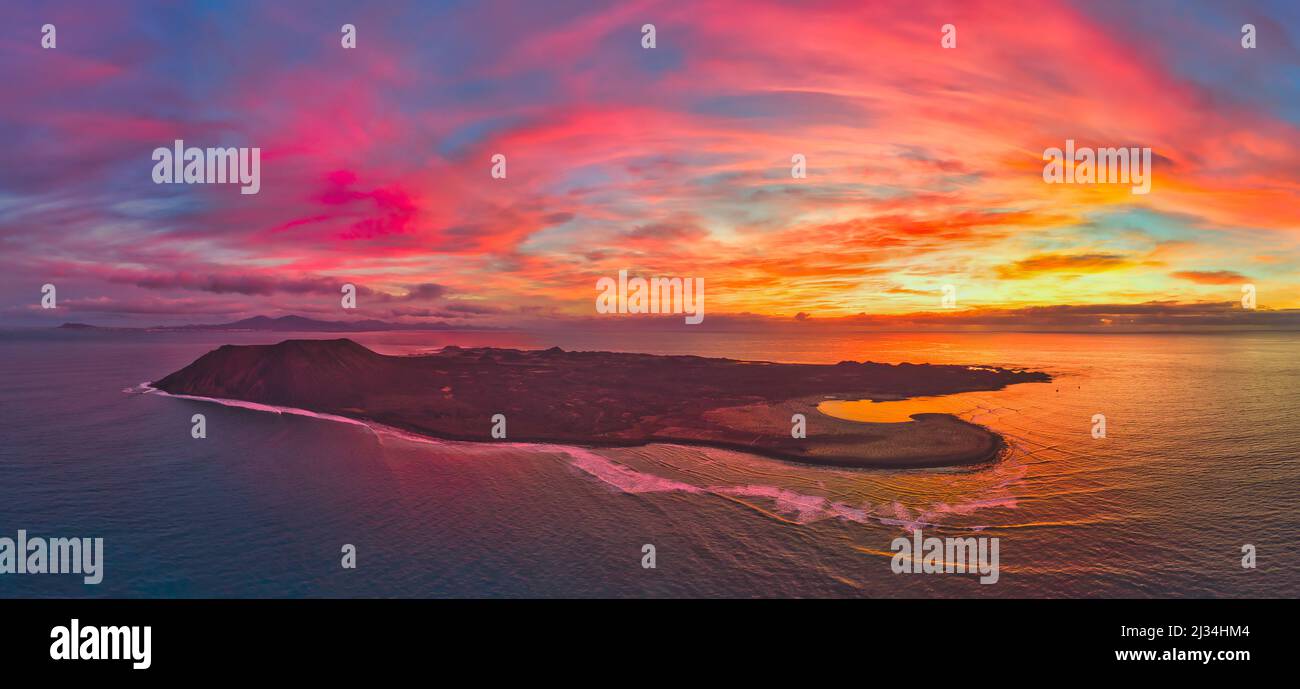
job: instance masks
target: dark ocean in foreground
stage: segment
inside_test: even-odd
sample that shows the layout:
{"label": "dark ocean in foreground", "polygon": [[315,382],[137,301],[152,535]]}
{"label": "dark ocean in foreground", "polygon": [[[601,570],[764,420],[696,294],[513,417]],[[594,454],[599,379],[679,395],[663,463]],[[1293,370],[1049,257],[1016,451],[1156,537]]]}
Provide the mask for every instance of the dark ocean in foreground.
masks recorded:
{"label": "dark ocean in foreground", "polygon": [[[416,353],[450,344],[625,351],[827,363],[848,359],[1013,366],[1048,371],[1055,381],[909,402],[918,411],[950,412],[1003,433],[1011,448],[1001,462],[974,468],[919,470],[841,470],[799,465],[723,450],[662,445],[631,449],[455,443],[420,439],[353,424],[133,392],[222,344],[271,343],[295,336],[282,333],[102,333],[0,330],[0,537],[104,537],[104,583],[87,587],[78,575],[0,575],[0,597],[458,597],[609,596],[992,597],[1294,597],[1300,585],[1300,334],[1164,335],[987,334],[858,334],[823,337],[740,334],[371,333],[346,335],[382,353]],[[998,536],[1001,579],[991,586],[962,574],[893,574],[889,543],[919,526],[927,536]],[[206,414],[208,438],[190,438],[190,416]],[[344,543],[357,545],[357,569],[339,567]],[[1258,568],[1241,568],[1242,544],[1257,547]],[[641,568],[643,543],[657,548],[657,569]],[[1107,416],[1107,438],[1092,438],[1092,416]]]}

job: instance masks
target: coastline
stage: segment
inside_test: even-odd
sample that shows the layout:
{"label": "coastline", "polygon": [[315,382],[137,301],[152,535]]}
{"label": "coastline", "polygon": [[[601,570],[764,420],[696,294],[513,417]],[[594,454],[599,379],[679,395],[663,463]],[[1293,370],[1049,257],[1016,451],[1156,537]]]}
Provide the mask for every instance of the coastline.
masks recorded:
{"label": "coastline", "polygon": [[829,416],[817,408],[822,401],[866,396],[900,398],[1002,388],[1013,383],[1049,380],[1047,374],[972,366],[893,365],[847,362],[828,366],[618,353],[550,350],[451,349],[418,357],[384,356],[345,340],[289,340],[276,345],[224,346],[149,386],[166,394],[284,413],[289,408],[305,415],[386,427],[425,438],[458,442],[546,444],[588,448],[675,444],[719,448],[805,465],[845,468],[927,468],[977,465],[995,461],[1007,446],[1004,438],[987,428],[944,413],[916,413],[908,422],[861,422]]}
{"label": "coastline", "polygon": [[[859,469],[874,469],[938,468],[960,466],[975,466],[996,461],[1008,447],[1002,436],[984,426],[963,420],[948,414],[919,414],[915,416],[941,418],[972,427],[986,433],[989,441],[987,445],[964,448],[939,456],[930,455],[894,456],[865,461],[851,456],[841,457],[834,456],[812,457],[781,451],[758,445],[701,438],[662,436],[639,441],[606,440],[578,441],[560,441],[549,439],[512,438],[505,440],[489,440],[475,437],[432,434],[417,427],[407,427],[382,423],[370,418],[339,415],[299,408],[265,404],[230,398],[221,398],[168,392],[146,383],[123,392],[136,394],[155,394],[167,397],[207,403],[265,413],[284,414],[365,427],[375,433],[390,432],[408,439],[491,445],[495,444],[584,449],[648,447],[654,445],[676,445],[713,448],[741,452],[766,458],[803,465]],[[882,426],[900,426],[905,424],[871,424]],[[843,421],[848,424],[859,424],[863,422]],[[840,420],[823,414],[827,419]]]}

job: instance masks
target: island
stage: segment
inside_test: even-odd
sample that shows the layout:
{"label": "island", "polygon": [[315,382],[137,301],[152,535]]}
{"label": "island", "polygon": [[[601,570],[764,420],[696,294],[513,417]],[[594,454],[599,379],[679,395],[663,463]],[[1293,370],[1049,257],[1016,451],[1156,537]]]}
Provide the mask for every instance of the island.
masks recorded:
{"label": "island", "polygon": [[[272,345],[222,346],[151,385],[170,394],[246,401],[353,418],[445,440],[551,443],[593,446],[633,446],[655,443],[705,445],[811,464],[866,468],[932,467],[977,464],[996,460],[1004,445],[997,433],[947,414],[917,414],[905,423],[868,423],[838,419],[819,412],[816,405],[827,399],[893,399],[999,389],[1011,384],[1051,380],[1046,373],[981,366],[870,363],[804,364],[615,352],[446,347],[430,355],[381,355],[349,339],[294,339]],[[506,417],[506,439],[493,438],[493,415]],[[791,437],[795,413],[806,418],[806,438]]]}

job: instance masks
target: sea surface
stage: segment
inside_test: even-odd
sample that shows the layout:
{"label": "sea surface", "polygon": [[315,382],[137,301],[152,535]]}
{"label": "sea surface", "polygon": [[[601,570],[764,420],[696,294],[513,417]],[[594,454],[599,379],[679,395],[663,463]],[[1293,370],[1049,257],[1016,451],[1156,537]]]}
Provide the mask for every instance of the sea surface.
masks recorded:
{"label": "sea surface", "polygon": [[[224,343],[273,343],[290,337],[333,338],[321,333],[134,333],[3,330],[0,338],[0,536],[103,537],[104,583],[84,586],[79,576],[0,574],[0,597],[1295,597],[1300,590],[1300,333],[1166,335],[877,333],[799,336],[750,333],[368,333],[347,335],[382,353],[412,354],[453,344],[690,354],[790,362],[878,361],[1013,366],[1050,372],[1053,382],[902,402],[839,404],[834,414],[889,420],[928,410],[951,413],[999,431],[1010,445],[1000,461],[969,469],[843,470],[800,465],[729,451],[668,445],[623,449],[438,442],[353,423],[242,408],[142,392],[141,383],[158,379]],[[919,528],[925,536],[998,537],[1000,577],[994,585],[967,574],[894,574],[890,542]],[[190,418],[206,415],[207,438],[192,439]],[[356,547],[357,568],[341,567],[343,544]],[[1255,546],[1257,567],[1242,568],[1242,547]],[[644,544],[655,546],[655,569],[642,568]],[[1106,416],[1106,437],[1093,437],[1096,414]]]}

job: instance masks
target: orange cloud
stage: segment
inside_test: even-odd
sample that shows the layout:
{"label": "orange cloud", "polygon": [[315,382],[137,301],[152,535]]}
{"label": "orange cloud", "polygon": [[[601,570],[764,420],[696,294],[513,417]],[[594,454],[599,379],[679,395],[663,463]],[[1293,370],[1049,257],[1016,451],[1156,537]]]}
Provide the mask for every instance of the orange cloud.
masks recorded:
{"label": "orange cloud", "polygon": [[1200,284],[1216,285],[1241,284],[1250,280],[1236,271],[1224,270],[1217,271],[1180,271],[1170,274],[1176,278],[1190,281]]}
{"label": "orange cloud", "polygon": [[998,276],[1003,279],[1021,280],[1039,276],[1046,273],[1062,273],[1079,274],[1098,273],[1131,267],[1138,264],[1127,257],[1118,254],[1096,253],[1086,254],[1037,254],[1011,264],[996,267]]}

